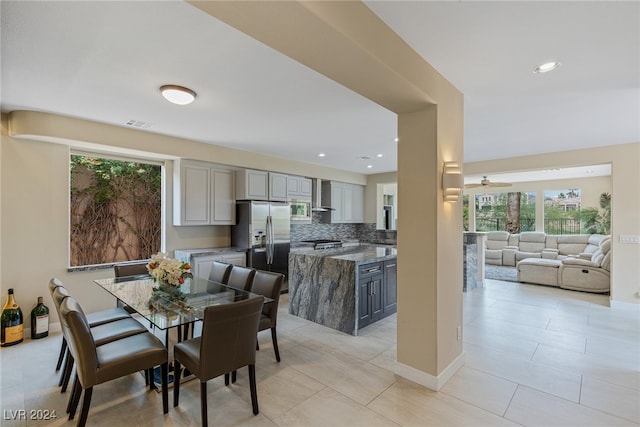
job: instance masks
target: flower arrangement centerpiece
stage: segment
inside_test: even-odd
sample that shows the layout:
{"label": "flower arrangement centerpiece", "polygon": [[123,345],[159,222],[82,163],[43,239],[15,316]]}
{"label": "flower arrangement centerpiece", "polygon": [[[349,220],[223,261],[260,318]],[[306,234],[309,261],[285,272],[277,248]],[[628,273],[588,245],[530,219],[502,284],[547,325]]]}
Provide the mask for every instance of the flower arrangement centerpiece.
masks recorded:
{"label": "flower arrangement centerpiece", "polygon": [[152,295],[149,301],[149,307],[152,309],[164,306],[167,302],[176,304],[183,308],[186,297],[180,288],[187,278],[192,278],[191,268],[190,264],[169,257],[162,252],[152,256],[147,266],[149,273],[158,286],[154,288]]}

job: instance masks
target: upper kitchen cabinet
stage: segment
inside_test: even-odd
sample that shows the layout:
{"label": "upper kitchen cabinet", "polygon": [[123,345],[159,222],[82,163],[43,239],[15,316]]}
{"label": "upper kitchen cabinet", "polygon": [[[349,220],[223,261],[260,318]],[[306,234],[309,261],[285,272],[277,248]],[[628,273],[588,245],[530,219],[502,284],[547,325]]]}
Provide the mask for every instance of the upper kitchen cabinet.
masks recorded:
{"label": "upper kitchen cabinet", "polygon": [[[323,205],[330,205],[333,209],[331,212],[331,223],[360,223],[364,222],[364,187],[360,185],[331,181],[323,181],[322,186],[322,199]],[[331,204],[326,202],[330,200]]]}
{"label": "upper kitchen cabinet", "polygon": [[287,201],[287,175],[278,173],[272,173],[264,171],[244,169],[236,172],[236,200],[254,200]]}
{"label": "upper kitchen cabinet", "polygon": [[308,201],[309,203],[312,199],[312,183],[311,179],[302,177],[294,176],[287,176],[287,194],[288,200]]}
{"label": "upper kitchen cabinet", "polygon": [[210,163],[191,160],[180,159],[174,162],[174,201],[173,224],[179,226],[204,225],[235,225],[235,200],[234,193],[235,183],[234,172]]}

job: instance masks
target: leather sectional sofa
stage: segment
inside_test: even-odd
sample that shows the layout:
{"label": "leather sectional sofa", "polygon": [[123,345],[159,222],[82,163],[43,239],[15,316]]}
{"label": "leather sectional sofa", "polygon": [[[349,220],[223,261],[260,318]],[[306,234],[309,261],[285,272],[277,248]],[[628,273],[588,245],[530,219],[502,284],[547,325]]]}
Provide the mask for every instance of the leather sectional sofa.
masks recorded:
{"label": "leather sectional sofa", "polygon": [[523,232],[519,234],[511,234],[507,232],[497,231],[487,233],[485,256],[485,263],[494,265],[515,266],[518,271],[518,281],[559,287],[569,289],[593,292],[610,292],[610,283],[611,237],[607,235],[592,234],[568,235],[548,235],[542,232]]}

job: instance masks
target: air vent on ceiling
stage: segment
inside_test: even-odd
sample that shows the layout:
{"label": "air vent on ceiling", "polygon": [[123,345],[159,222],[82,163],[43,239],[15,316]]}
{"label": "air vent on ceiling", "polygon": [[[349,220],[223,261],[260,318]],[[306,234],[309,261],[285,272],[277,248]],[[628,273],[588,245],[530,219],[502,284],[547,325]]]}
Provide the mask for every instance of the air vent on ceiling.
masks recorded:
{"label": "air vent on ceiling", "polygon": [[133,120],[128,120],[125,124],[128,126],[144,129],[150,128],[152,124],[151,123],[135,120],[131,119]]}

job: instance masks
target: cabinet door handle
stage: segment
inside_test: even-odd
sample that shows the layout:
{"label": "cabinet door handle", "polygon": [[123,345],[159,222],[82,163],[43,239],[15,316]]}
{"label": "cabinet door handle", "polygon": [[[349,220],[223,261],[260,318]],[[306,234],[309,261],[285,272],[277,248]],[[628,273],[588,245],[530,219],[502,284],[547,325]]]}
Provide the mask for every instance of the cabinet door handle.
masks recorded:
{"label": "cabinet door handle", "polygon": [[397,265],[395,264],[390,264],[385,267],[389,268],[394,267]]}

